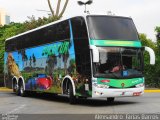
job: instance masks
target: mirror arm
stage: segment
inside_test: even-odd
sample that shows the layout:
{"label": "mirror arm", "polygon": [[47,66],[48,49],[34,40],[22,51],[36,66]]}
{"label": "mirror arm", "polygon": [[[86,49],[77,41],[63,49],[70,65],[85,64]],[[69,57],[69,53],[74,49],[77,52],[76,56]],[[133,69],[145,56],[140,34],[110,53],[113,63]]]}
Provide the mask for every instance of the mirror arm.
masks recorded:
{"label": "mirror arm", "polygon": [[90,49],[92,50],[93,56],[93,62],[98,63],[99,61],[99,53],[98,48],[94,45],[90,45]]}
{"label": "mirror arm", "polygon": [[155,64],[155,52],[153,51],[154,50],[149,47],[146,47],[145,45],[145,51],[147,51],[149,53],[150,57],[150,64],[153,65]]}

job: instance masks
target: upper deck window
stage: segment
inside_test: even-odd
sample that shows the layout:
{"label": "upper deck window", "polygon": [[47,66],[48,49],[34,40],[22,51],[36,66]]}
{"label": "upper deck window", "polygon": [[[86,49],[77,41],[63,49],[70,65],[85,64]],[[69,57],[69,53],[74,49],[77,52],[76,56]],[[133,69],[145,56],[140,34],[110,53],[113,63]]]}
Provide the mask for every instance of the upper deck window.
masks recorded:
{"label": "upper deck window", "polygon": [[37,30],[35,30],[31,32],[19,36],[6,41],[5,46],[6,51],[8,52],[10,51],[14,51],[28,48],[35,47],[41,45],[47,44],[60,41],[68,40],[70,39],[70,35],[69,22],[70,21],[66,20],[58,23],[47,26]]}

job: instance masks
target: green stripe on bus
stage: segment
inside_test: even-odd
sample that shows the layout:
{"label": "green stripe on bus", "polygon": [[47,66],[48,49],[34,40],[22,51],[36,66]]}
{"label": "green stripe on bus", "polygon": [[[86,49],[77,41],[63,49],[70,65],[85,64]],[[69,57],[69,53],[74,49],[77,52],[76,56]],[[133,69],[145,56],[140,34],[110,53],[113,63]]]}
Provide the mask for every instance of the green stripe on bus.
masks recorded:
{"label": "green stripe on bus", "polygon": [[138,40],[134,41],[130,41],[118,40],[90,40],[90,44],[92,45],[101,46],[118,46],[122,47],[120,46],[125,47],[142,47],[141,42]]}
{"label": "green stripe on bus", "polygon": [[[123,88],[121,87],[128,88],[134,86],[138,84],[144,83],[144,78],[139,78],[125,79],[112,79],[102,78],[98,78],[97,81],[98,84],[104,84],[105,86],[105,84],[112,87],[119,88]],[[108,80],[111,81],[107,83],[103,83],[102,80]],[[123,83],[124,86],[122,86]]]}

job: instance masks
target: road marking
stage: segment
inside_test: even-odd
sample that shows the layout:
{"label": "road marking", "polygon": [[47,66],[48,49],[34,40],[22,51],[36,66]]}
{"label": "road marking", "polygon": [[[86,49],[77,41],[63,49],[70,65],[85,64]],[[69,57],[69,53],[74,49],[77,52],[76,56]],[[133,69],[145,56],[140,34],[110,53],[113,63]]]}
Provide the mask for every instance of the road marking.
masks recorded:
{"label": "road marking", "polygon": [[14,113],[18,112],[25,107],[27,106],[24,104],[22,105],[21,105],[18,107],[7,113],[8,114]]}

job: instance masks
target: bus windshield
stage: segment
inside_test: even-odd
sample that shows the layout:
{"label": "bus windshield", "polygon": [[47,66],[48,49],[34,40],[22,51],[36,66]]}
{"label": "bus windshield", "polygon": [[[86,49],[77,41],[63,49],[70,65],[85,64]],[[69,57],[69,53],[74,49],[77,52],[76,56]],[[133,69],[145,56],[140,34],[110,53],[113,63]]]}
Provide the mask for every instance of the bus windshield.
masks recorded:
{"label": "bus windshield", "polygon": [[143,65],[143,54],[141,49],[139,48],[131,48],[113,47],[98,47],[100,55],[100,62],[98,63],[94,63],[94,76],[96,77],[100,77],[117,78],[131,78],[142,77]]}
{"label": "bus windshield", "polygon": [[131,18],[120,17],[112,16],[88,16],[87,18],[89,30],[90,35],[90,39],[99,40],[138,40],[138,36],[136,28]]}

